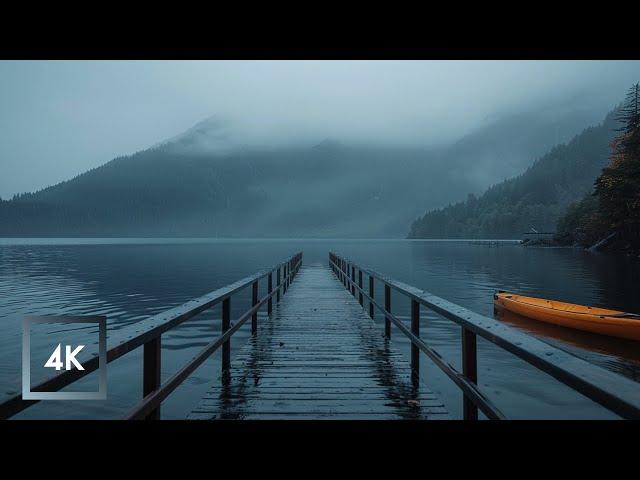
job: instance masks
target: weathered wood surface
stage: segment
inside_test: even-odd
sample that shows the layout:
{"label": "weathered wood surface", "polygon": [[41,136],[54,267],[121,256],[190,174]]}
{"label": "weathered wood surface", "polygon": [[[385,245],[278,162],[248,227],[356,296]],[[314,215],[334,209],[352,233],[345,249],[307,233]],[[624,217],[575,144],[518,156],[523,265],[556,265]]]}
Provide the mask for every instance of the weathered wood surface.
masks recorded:
{"label": "weathered wood surface", "polygon": [[303,267],[284,298],[271,317],[261,322],[257,336],[253,336],[232,360],[230,369],[203,398],[188,418],[193,419],[441,419],[449,418],[442,402],[420,382],[413,383],[408,361],[392,349],[381,328],[373,322],[327,267],[319,265]]}

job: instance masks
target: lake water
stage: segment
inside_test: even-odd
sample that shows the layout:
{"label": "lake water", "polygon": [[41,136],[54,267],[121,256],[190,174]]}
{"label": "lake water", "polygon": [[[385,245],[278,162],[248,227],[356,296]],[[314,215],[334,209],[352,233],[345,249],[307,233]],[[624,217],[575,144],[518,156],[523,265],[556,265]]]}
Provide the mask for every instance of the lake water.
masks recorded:
{"label": "lake water", "polygon": [[[267,267],[302,249],[304,264],[327,263],[329,250],[485,315],[493,316],[493,292],[501,290],[640,313],[640,263],[633,259],[589,254],[573,249],[524,248],[512,242],[372,240],[230,240],[208,239],[0,239],[0,393],[5,396],[20,390],[22,317],[31,314],[107,314],[109,329],[114,330],[170,308]],[[479,386],[511,418],[616,418],[611,413],[510,354],[478,338]],[[40,402],[15,418],[121,418],[141,397],[142,358],[140,348],[108,365],[108,401],[60,402]],[[640,381],[640,344],[559,328],[522,318],[507,318],[502,321],[618,374]],[[163,335],[163,380],[177,371],[220,331],[219,310],[217,306]],[[219,375],[220,355],[218,351],[163,403],[162,418],[184,418]],[[451,363],[460,368],[460,327],[427,311],[422,320],[421,336]],[[423,354],[421,374],[428,386],[442,397],[453,416],[461,416],[461,396],[457,388]],[[32,348],[37,357],[46,359],[51,352],[45,349],[60,332],[46,331],[32,334]],[[248,323],[232,338],[232,355],[239,350],[249,335]],[[232,300],[232,316],[236,316],[248,307],[248,292]],[[391,333],[394,345],[408,356],[409,342],[395,328]],[[97,380],[93,374],[69,388],[74,390],[89,389]],[[408,316],[409,304],[394,298],[392,307],[402,316]],[[73,333],[91,338],[89,330]],[[35,381],[45,376],[34,371]]]}

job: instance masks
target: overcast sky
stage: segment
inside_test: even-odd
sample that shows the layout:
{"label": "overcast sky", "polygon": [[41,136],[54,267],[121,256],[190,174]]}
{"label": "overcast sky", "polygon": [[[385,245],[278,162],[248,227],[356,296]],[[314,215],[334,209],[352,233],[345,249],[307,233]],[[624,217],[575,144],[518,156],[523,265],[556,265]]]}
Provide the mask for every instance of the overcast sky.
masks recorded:
{"label": "overcast sky", "polygon": [[0,196],[6,199],[16,192],[32,191],[63,180],[122,155],[132,153],[178,134],[211,115],[219,115],[229,120],[245,143],[317,142],[328,137],[346,142],[367,141],[420,144],[445,143],[458,138],[485,122],[489,116],[523,110],[577,96],[609,106],[621,100],[628,86],[640,79],[640,62],[490,61],[148,61],[24,61],[0,61]]}

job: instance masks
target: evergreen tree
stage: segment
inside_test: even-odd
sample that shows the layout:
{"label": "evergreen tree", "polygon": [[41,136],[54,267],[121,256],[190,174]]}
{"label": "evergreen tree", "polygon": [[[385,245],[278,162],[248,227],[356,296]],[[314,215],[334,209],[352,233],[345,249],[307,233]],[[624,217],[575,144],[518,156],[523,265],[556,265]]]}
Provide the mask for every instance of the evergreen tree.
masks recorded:
{"label": "evergreen tree", "polygon": [[623,124],[618,130],[627,134],[637,133],[637,132],[640,127],[640,83],[637,83],[631,87],[622,106],[619,110],[616,119]]}
{"label": "evergreen tree", "polygon": [[600,213],[606,220],[609,228],[612,232],[616,232],[623,241],[629,242],[632,248],[640,248],[640,84],[637,83],[630,89],[625,101],[619,112],[617,118],[622,124],[618,130],[621,134],[611,143],[610,165],[603,169],[602,173],[595,183],[595,194],[598,198]]}

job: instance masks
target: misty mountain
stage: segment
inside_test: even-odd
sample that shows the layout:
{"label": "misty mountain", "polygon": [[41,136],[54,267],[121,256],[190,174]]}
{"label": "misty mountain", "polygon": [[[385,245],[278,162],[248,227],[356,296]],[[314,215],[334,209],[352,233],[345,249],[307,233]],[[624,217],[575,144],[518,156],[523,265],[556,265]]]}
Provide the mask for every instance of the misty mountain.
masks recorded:
{"label": "misty mountain", "polygon": [[539,231],[555,231],[558,219],[566,210],[568,206],[592,191],[595,180],[609,161],[610,143],[614,137],[616,127],[615,112],[610,112],[601,124],[586,129],[566,144],[557,146],[540,158],[523,174],[493,186],[480,196],[469,194],[467,200],[443,208],[430,211],[415,221],[411,227],[409,238],[520,238],[522,234],[533,228]]}
{"label": "misty mountain", "polygon": [[581,97],[576,97],[564,103],[541,105],[538,109],[502,115],[494,115],[486,120],[484,124],[444,151],[441,161],[449,166],[451,175],[468,185],[467,193],[479,193],[495,183],[521,174],[535,161],[555,146],[569,141],[586,127],[600,122],[608,110],[587,101]]}
{"label": "misty mountain", "polygon": [[315,145],[261,146],[247,144],[229,121],[215,117],[205,120],[182,134],[149,149],[114,160],[69,180],[34,193],[18,195],[11,200],[0,202],[0,236],[105,236],[346,237],[398,237],[405,234],[407,225],[422,212],[452,202],[469,192],[480,191],[504,176],[505,172],[519,172],[531,163],[540,150],[586,125],[593,112],[570,108],[565,113],[542,109],[532,112],[495,118],[448,148],[439,148],[348,145],[334,139],[327,139]]}

